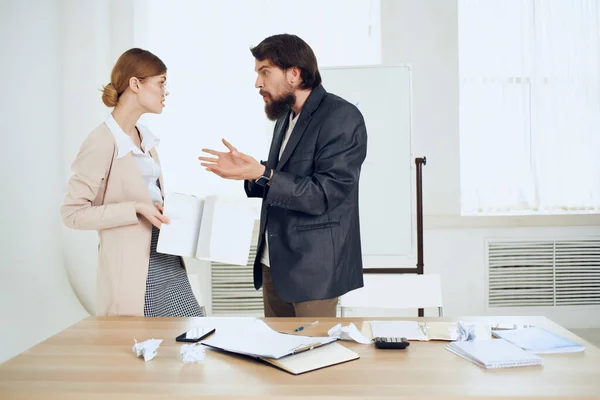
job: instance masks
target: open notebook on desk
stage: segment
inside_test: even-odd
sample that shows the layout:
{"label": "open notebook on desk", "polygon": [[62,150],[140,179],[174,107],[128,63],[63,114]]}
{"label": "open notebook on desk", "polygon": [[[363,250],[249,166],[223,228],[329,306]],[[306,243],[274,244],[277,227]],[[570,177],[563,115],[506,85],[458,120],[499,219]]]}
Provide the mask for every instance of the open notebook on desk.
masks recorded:
{"label": "open notebook on desk", "polygon": [[[453,341],[459,339],[459,331],[457,327],[457,322],[431,321],[371,321],[371,325],[372,337],[404,337],[409,340],[424,341],[434,340]],[[491,339],[491,335],[489,327],[483,324],[476,324],[475,331],[477,339]]]}
{"label": "open notebook on desk", "polygon": [[331,337],[314,337],[286,334],[274,331],[263,320],[256,320],[251,323],[243,325],[243,329],[219,329],[210,337],[200,342],[204,345],[226,351],[261,359],[294,374],[297,374],[360,358],[358,354],[334,342],[338,339]]}

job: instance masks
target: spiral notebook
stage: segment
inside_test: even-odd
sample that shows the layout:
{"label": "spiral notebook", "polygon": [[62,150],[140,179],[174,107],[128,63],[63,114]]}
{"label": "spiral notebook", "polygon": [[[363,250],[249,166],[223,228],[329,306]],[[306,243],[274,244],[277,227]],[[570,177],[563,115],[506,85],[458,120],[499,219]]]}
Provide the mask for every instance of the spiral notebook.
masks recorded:
{"label": "spiral notebook", "polygon": [[502,339],[494,339],[492,340],[485,340],[463,341],[453,342],[445,347],[449,351],[481,367],[488,369],[527,366],[542,366],[542,358],[530,352],[524,350]]}

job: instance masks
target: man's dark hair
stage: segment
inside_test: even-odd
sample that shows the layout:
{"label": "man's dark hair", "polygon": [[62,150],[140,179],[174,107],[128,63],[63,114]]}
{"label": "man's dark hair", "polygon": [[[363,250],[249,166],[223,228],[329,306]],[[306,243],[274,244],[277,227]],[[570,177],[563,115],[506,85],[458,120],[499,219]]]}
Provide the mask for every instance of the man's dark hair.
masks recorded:
{"label": "man's dark hair", "polygon": [[266,38],[258,45],[250,49],[253,56],[259,61],[269,60],[276,66],[284,70],[294,67],[299,68],[301,74],[302,82],[299,89],[313,89],[321,84],[321,77],[319,72],[316,58],[314,52],[308,44],[296,35],[284,34],[280,34]]}

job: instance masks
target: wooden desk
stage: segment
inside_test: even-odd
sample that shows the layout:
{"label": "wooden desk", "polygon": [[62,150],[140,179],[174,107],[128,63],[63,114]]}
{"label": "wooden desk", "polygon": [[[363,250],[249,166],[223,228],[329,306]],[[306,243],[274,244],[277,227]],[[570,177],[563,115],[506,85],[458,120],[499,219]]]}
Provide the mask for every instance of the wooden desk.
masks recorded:
{"label": "wooden desk", "polygon": [[[485,321],[527,323],[545,327],[586,346],[586,353],[544,355],[544,366],[485,370],[445,350],[446,342],[413,342],[406,351],[377,349],[372,345],[363,345],[345,341],[341,342],[361,355],[359,360],[295,376],[251,359],[207,349],[204,364],[183,364],[175,337],[189,328],[213,320],[216,326],[227,319],[111,318],[89,318],[85,319],[18,356],[0,365],[0,399],[168,399],[212,396],[216,397],[297,398],[309,396],[320,398],[361,398],[380,397],[420,399],[517,397],[532,398],[600,398],[600,350],[544,317],[528,317],[468,318]],[[132,353],[133,337],[140,341],[152,338],[164,339],[155,359],[146,363]],[[320,323],[302,332],[307,335],[326,335],[327,330],[337,323],[355,323],[360,330],[363,318],[320,319]],[[277,331],[290,332],[296,327],[310,321],[305,319],[265,319]]]}

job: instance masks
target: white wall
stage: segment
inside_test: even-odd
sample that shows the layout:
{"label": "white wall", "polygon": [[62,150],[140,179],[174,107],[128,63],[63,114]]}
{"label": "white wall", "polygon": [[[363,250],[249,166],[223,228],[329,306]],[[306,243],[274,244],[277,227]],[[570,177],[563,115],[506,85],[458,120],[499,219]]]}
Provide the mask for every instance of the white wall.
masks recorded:
{"label": "white wall", "polygon": [[0,2],[0,47],[3,61],[0,65],[3,94],[0,100],[2,142],[0,159],[2,176],[0,255],[0,362],[15,355],[41,340],[58,332],[86,315],[71,288],[64,269],[61,243],[59,210],[62,184],[61,163],[62,147],[60,99],[63,88],[61,84],[61,57],[59,25],[60,19],[58,1],[21,0]]}
{"label": "white wall", "polygon": [[554,238],[590,235],[600,236],[600,216],[518,217],[460,217],[460,188],[458,96],[458,55],[457,0],[382,0],[382,55],[384,64],[411,64],[413,68],[413,107],[414,155],[427,157],[427,164],[423,169],[425,229],[424,240],[424,253],[425,271],[441,273],[446,315],[452,316],[500,313],[516,314],[520,313],[545,315],[569,327],[583,327],[600,326],[600,307],[593,307],[585,311],[574,311],[568,308],[554,309],[531,309],[487,310],[485,296],[485,238],[514,238],[549,237]]}
{"label": "white wall", "polygon": [[[100,88],[109,82],[111,68],[109,52],[110,48],[110,1],[84,2],[76,0],[62,0],[60,3],[61,25],[62,91],[61,113],[63,122],[61,133],[63,138],[62,147],[60,190],[61,195],[66,192],[67,182],[72,173],[70,167],[85,137],[104,120],[110,111],[102,102]],[[98,236],[96,231],[73,230],[62,226],[65,267],[76,294],[90,315],[95,313],[95,302]]]}

